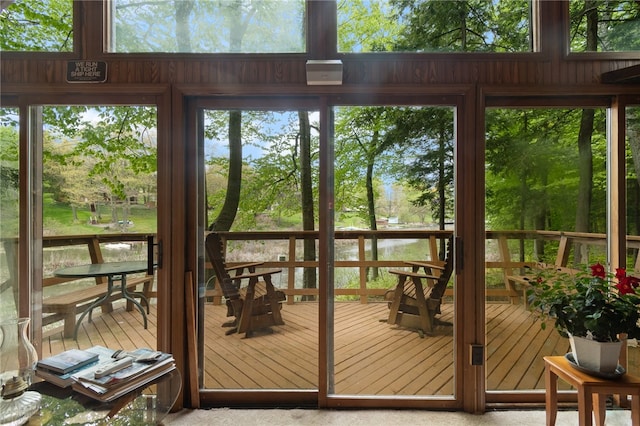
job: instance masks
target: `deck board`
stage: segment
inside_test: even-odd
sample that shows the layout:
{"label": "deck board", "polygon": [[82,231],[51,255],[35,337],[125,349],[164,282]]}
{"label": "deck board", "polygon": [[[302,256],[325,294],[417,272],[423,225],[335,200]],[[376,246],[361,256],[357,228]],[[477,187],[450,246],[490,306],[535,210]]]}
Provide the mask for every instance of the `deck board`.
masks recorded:
{"label": "deck board", "polygon": [[[337,302],[335,306],[334,356],[335,360],[335,390],[337,394],[354,395],[452,395],[454,387],[453,349],[453,327],[438,326],[433,335],[422,338],[415,332],[381,321],[388,316],[387,303]],[[271,332],[258,333],[249,339],[237,334],[226,336],[221,324],[227,319],[225,306],[205,304],[205,364],[203,370],[205,387],[215,389],[316,389],[318,381],[318,303],[302,302],[283,306],[283,318],[286,325],[273,327]],[[542,328],[521,305],[488,303],[486,307],[487,321],[487,384],[489,390],[519,390],[544,389],[542,356],[567,353],[569,345],[552,327]],[[124,305],[115,304],[113,313],[94,312],[93,322],[83,321],[80,327],[78,341],[63,339],[61,332],[48,331],[42,347],[43,357],[74,347],[84,348],[97,345],[129,350],[140,346],[155,347],[157,322],[156,305],[152,303],[148,329],[144,330],[140,311],[126,311]],[[453,306],[445,303],[441,319],[451,320]],[[632,348],[636,351],[629,359],[636,364],[640,348]]]}

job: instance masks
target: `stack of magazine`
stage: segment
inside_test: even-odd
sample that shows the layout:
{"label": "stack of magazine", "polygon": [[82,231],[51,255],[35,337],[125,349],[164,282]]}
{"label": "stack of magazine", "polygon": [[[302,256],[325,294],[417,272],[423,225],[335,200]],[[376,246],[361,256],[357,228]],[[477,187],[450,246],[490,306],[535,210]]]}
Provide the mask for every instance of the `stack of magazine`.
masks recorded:
{"label": "stack of magazine", "polygon": [[71,349],[61,353],[44,359],[37,362],[36,367],[36,375],[47,381],[52,383],[60,387],[69,387],[72,383],[72,374],[83,369],[96,364],[99,362],[99,354],[87,350]]}
{"label": "stack of magazine", "polygon": [[149,383],[175,369],[174,357],[170,354],[143,348],[130,351],[115,350],[100,346],[95,346],[85,350],[73,349],[39,361],[36,368],[36,375],[51,383],[61,387],[71,387],[75,391],[101,401],[111,401]]}

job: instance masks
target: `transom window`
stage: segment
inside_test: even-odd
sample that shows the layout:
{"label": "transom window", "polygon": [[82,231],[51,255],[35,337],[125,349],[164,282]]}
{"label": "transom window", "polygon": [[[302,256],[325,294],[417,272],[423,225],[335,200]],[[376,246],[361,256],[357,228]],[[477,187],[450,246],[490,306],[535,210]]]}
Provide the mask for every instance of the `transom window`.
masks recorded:
{"label": "transom window", "polygon": [[2,51],[29,51],[52,52],[73,52],[73,0],[16,0],[7,2],[0,2],[0,46]]}
{"label": "transom window", "polygon": [[206,0],[141,2],[133,0],[113,0],[111,4],[112,29],[107,49],[112,52],[159,52],[182,53],[296,53],[305,51],[305,0],[224,0],[216,1]]}

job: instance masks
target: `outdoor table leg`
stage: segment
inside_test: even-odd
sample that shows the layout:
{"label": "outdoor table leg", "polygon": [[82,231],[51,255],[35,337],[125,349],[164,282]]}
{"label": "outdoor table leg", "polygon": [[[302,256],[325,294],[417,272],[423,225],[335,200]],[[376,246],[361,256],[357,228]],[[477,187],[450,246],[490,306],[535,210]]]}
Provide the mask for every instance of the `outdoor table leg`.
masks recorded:
{"label": "outdoor table leg", "polygon": [[148,299],[144,294],[144,293],[137,291],[130,291],[126,289],[125,290],[125,299],[128,301],[132,301],[133,304],[134,297],[139,297],[144,303],[146,307],[146,313],[149,314],[150,312],[150,305]]}
{"label": "outdoor table leg", "polygon": [[74,331],[74,340],[77,340],[78,331],[82,321],[87,314],[89,314],[89,322],[91,322],[91,316],[92,310],[108,300],[111,295],[113,287],[113,280],[111,276],[108,276],[108,283],[107,290],[104,296],[100,297],[90,304],[88,308],[82,313],[76,323]]}
{"label": "outdoor table leg", "polygon": [[[121,291],[123,298],[132,303],[136,306],[141,313],[143,317],[144,324],[144,328],[147,329],[147,316],[145,311],[141,304],[127,291],[126,286],[126,274],[121,274]],[[147,298],[142,295],[148,308],[149,304]]]}

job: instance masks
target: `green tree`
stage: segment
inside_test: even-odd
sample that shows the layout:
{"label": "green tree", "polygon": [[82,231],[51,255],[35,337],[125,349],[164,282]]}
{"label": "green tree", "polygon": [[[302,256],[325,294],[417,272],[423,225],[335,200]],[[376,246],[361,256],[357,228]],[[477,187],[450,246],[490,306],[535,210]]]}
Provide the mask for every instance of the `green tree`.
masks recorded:
{"label": "green tree", "polygon": [[[580,129],[581,109],[497,109],[488,111],[486,136],[487,142],[486,158],[487,170],[487,218],[494,229],[545,229],[575,231],[580,177],[580,152],[576,142]],[[597,132],[591,140],[591,148],[594,158],[592,201],[587,212],[592,218],[592,232],[604,232],[606,180],[606,140],[604,134],[604,112],[597,109],[595,119]],[[544,247],[536,245],[535,252],[539,260],[544,258]]]}
{"label": "green tree", "polygon": [[287,53],[304,51],[304,0],[229,0],[221,1],[199,0],[160,0],[148,1],[132,0],[124,1],[120,0],[115,5],[114,16],[115,33],[113,38],[116,44],[111,48],[117,52],[170,52],[193,53]]}
{"label": "green tree", "polygon": [[[300,171],[301,193],[301,205],[303,230],[315,230],[315,217],[313,185],[313,159],[311,133],[311,125],[308,111],[298,111],[299,133]],[[303,255],[305,261],[316,261],[315,238],[308,238],[304,240],[304,251]],[[316,267],[304,268],[303,275],[303,288],[316,288]]]}
{"label": "green tree", "polygon": [[640,51],[640,4],[634,0],[573,0],[569,2],[570,10],[570,42],[571,50],[575,52],[594,51]]}
{"label": "green tree", "polygon": [[629,176],[628,183],[629,186],[628,193],[627,209],[629,218],[628,220],[627,233],[630,234],[640,235],[640,138],[640,107],[629,107],[627,110],[627,127],[626,129],[628,150],[627,159],[627,172]]}
{"label": "green tree", "polygon": [[[366,219],[370,230],[377,230],[376,209],[375,210],[377,193],[376,194],[374,179],[375,173],[381,170],[380,165],[377,164],[386,150],[392,146],[393,140],[386,136],[391,124],[389,117],[393,112],[393,108],[381,107],[353,107],[346,109],[342,109],[336,124],[336,132],[343,141],[341,150],[339,154],[352,157],[357,152],[357,158],[361,160],[365,167],[364,182],[364,188],[366,192]],[[374,234],[371,239],[371,254],[372,260],[378,260],[378,249],[377,238]],[[378,268],[371,268],[371,278],[375,280],[378,276]],[[341,186],[341,182],[337,182],[337,186]]]}
{"label": "green tree", "polygon": [[[44,185],[52,190],[56,199],[70,203],[73,209],[83,204],[105,200],[112,207],[112,221],[118,222],[117,207],[121,204],[126,221],[130,199],[142,191],[147,193],[151,191],[155,192],[155,183],[150,191],[148,179],[141,185],[140,176],[153,177],[157,170],[157,157],[156,112],[154,107],[82,107],[61,106],[43,108],[43,119],[47,123],[43,153],[43,157],[53,165],[43,172]],[[67,148],[59,146],[61,140],[66,140]]]}
{"label": "green tree", "polygon": [[[12,126],[9,120],[5,120],[1,115],[2,121],[0,127],[0,212],[1,216],[0,225],[0,238],[17,236],[19,221],[19,156],[18,142],[19,138],[17,127]],[[1,110],[9,115],[11,113],[17,113],[17,111],[3,108]]]}
{"label": "green tree", "polygon": [[406,23],[394,49],[401,51],[440,51],[513,52],[530,50],[530,2],[520,0],[503,0],[496,2],[484,0],[447,1],[429,0],[390,0],[396,11],[393,19]]}
{"label": "green tree", "polygon": [[[219,214],[209,226],[210,230],[226,231],[230,229],[235,219],[240,201],[242,174],[242,112],[238,110],[229,111],[228,129],[229,143],[229,178],[227,182],[227,190],[225,194],[225,199]],[[253,20],[263,23],[272,21],[275,11],[268,2],[235,0],[222,5],[224,21],[224,27],[229,35],[229,52],[238,53],[245,51],[243,46],[250,41],[245,39],[256,35],[247,33]]]}
{"label": "green tree", "polygon": [[384,0],[375,1],[357,0],[340,0],[337,5],[338,17],[338,51],[345,52],[361,52],[392,51],[400,30],[401,26],[398,22],[388,18],[394,12],[388,1]]}
{"label": "green tree", "polygon": [[[420,195],[412,202],[418,206],[429,206],[433,217],[438,220],[438,229],[445,229],[448,220],[453,219],[454,205],[454,128],[453,109],[441,107],[421,107],[419,108],[405,108],[396,110],[395,122],[392,131],[388,134],[388,138],[395,142],[397,148],[405,158],[406,164],[401,170],[400,176],[413,188],[418,190]],[[445,241],[441,241],[440,253],[445,253]]]}
{"label": "green tree", "polygon": [[68,52],[73,51],[73,0],[19,0],[10,2],[7,7],[4,3],[0,9],[0,51],[35,51]]}

